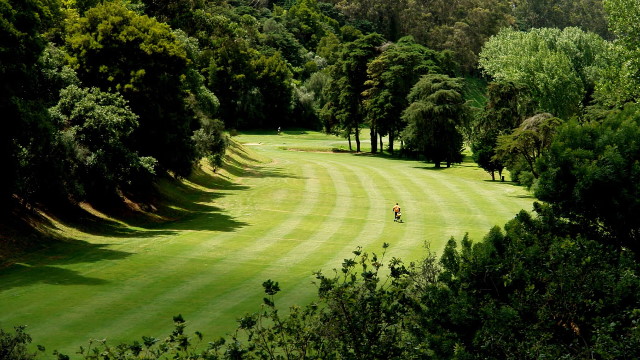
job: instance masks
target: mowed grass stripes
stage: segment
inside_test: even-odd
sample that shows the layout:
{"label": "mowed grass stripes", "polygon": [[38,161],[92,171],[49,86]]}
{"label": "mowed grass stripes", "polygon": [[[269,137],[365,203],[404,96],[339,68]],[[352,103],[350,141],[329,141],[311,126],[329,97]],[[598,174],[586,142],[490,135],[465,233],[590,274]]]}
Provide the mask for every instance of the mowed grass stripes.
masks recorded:
{"label": "mowed grass stripes", "polygon": [[[210,340],[234,331],[238,317],[258,310],[263,296],[261,283],[268,279],[280,282],[282,290],[275,301],[283,308],[312,301],[315,295],[312,272],[320,270],[329,273],[359,245],[366,251],[380,253],[383,242],[391,243],[387,257],[399,257],[406,261],[416,260],[423,256],[425,241],[433,251],[440,251],[450,236],[461,238],[467,231],[476,242],[495,225],[502,225],[522,209],[531,210],[532,199],[526,191],[509,183],[486,181],[489,176],[473,164],[465,163],[449,169],[435,170],[431,165],[419,162],[326,151],[335,148],[345,148],[346,143],[341,139],[317,133],[281,135],[242,135],[235,140],[246,145],[233,147],[227,166],[218,174],[199,172],[179,188],[164,186],[163,190],[176,200],[177,212],[190,214],[175,221],[161,224],[128,225],[123,222],[109,222],[112,232],[85,231],[57,223],[58,231],[70,240],[31,255],[0,271],[0,327],[7,329],[15,325],[26,325],[35,342],[71,355],[91,338],[106,339],[113,343],[138,339],[142,336],[164,337],[172,328],[172,315],[181,314],[189,321],[189,331],[200,330]],[[402,207],[404,224],[393,223],[391,208],[398,201]]]}

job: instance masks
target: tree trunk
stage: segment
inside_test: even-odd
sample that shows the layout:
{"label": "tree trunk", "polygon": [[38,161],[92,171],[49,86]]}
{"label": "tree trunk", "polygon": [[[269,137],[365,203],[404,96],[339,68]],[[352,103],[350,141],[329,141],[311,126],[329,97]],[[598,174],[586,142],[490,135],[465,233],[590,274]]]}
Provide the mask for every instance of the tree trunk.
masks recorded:
{"label": "tree trunk", "polygon": [[495,181],[495,171],[491,171],[492,182],[493,181]]}
{"label": "tree trunk", "polygon": [[351,135],[349,134],[348,136],[349,150],[349,151],[353,151],[352,150]]}
{"label": "tree trunk", "polygon": [[370,135],[371,149],[371,153],[375,154],[377,151],[377,145],[376,132],[373,126],[370,129]]}
{"label": "tree trunk", "polygon": [[383,153],[383,138],[382,134],[379,134],[380,148],[380,153]]}
{"label": "tree trunk", "polygon": [[359,153],[361,148],[360,143],[359,133],[359,129],[357,128],[355,132],[356,150],[357,153]]}
{"label": "tree trunk", "polygon": [[395,139],[393,131],[390,131],[389,134],[388,145],[389,143],[389,151],[391,154],[392,156],[394,153],[394,143]]}

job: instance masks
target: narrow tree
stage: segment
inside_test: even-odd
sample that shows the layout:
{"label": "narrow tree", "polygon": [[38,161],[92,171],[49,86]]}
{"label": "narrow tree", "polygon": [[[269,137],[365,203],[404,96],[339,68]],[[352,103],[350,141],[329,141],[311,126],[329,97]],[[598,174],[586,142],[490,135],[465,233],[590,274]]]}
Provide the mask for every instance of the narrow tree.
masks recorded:
{"label": "narrow tree", "polygon": [[487,132],[477,138],[471,145],[471,149],[473,153],[473,159],[478,165],[480,167],[490,174],[493,181],[495,181],[495,172],[498,172],[499,177],[502,179],[502,172],[505,166],[503,162],[495,157],[495,150],[497,143],[497,136],[496,132]]}
{"label": "narrow tree", "polygon": [[336,115],[345,136],[350,138],[351,134],[355,136],[356,146],[356,151],[360,153],[360,143],[359,132],[363,125],[363,121],[364,113],[362,107],[362,94],[366,88],[365,83],[367,79],[367,65],[378,53],[379,47],[384,41],[381,35],[375,33],[359,38],[352,42],[346,44],[342,50],[340,58],[333,71],[334,85],[329,88],[333,90],[333,98],[335,99]]}
{"label": "narrow tree", "polygon": [[471,149],[473,153],[473,158],[476,163],[491,175],[494,181],[496,170],[500,177],[505,166],[503,160],[495,158],[498,136],[510,134],[514,129],[518,127],[527,114],[534,110],[533,104],[526,88],[511,82],[491,82],[487,88],[488,101],[484,109],[478,114],[471,140]]}
{"label": "narrow tree", "polygon": [[468,115],[468,109],[462,96],[463,84],[461,79],[439,74],[430,74],[422,77],[418,83],[414,86],[409,95],[409,100],[412,104],[403,112],[403,119],[407,122],[407,126],[401,135],[409,148],[424,155],[426,159],[434,162],[436,168],[440,168],[442,162],[446,162],[448,168],[452,163],[461,162],[463,157],[462,152],[463,138],[457,127],[463,123]]}

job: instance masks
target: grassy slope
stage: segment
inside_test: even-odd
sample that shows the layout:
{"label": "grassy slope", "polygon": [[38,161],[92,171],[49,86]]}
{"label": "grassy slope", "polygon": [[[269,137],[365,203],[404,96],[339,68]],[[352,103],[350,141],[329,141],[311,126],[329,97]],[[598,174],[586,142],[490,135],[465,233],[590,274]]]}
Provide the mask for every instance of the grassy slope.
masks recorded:
{"label": "grassy slope", "polygon": [[[203,169],[181,186],[169,183],[160,186],[166,195],[174,199],[174,206],[160,211],[166,216],[181,215],[181,220],[161,223],[106,220],[95,226],[69,226],[52,219],[53,229],[66,237],[68,241],[30,255],[0,272],[0,329],[26,323],[36,344],[71,353],[90,338],[107,338],[112,342],[139,339],[142,335],[162,337],[171,329],[171,316],[180,313],[190,322],[190,331],[201,330],[209,340],[235,329],[235,318],[258,309],[262,296],[261,283],[268,278],[279,282],[283,290],[278,298],[280,306],[309,302],[314,296],[312,271],[334,269],[358,245],[369,251],[379,251],[383,242],[392,243],[388,255],[410,260],[421,257],[423,242],[429,241],[433,250],[439,251],[450,236],[461,237],[466,231],[477,241],[494,225],[502,225],[522,208],[530,209],[532,200],[524,190],[509,183],[489,182],[487,174],[469,162],[450,169],[436,170],[424,163],[345,153],[330,153],[323,150],[348,147],[344,140],[316,133],[295,132],[279,136],[262,134],[242,135],[235,139],[247,145],[233,147],[225,168],[216,177]],[[391,208],[396,201],[403,207],[404,224],[393,223]]]}

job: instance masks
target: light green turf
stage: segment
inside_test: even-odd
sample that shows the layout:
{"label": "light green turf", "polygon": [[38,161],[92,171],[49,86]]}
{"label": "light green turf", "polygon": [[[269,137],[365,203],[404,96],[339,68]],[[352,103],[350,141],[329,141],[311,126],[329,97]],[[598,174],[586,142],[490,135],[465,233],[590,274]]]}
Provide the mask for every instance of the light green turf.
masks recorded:
{"label": "light green turf", "polygon": [[[162,187],[170,195],[178,197],[176,211],[193,213],[181,220],[154,226],[131,226],[115,223],[107,235],[78,230],[54,223],[72,241],[26,257],[16,264],[0,271],[0,329],[26,323],[35,343],[70,354],[90,338],[106,338],[113,342],[138,339],[143,335],[160,337],[168,334],[172,326],[171,316],[181,313],[189,322],[189,331],[202,331],[209,340],[235,330],[235,318],[258,309],[263,295],[261,284],[266,278],[278,281],[283,289],[276,299],[280,306],[308,303],[315,295],[312,272],[321,269],[327,272],[336,267],[359,245],[369,252],[379,252],[384,241],[392,244],[387,255],[414,261],[422,256],[424,241],[430,241],[432,250],[440,251],[450,236],[461,238],[467,231],[476,242],[494,225],[502,225],[521,209],[530,210],[533,200],[525,190],[510,183],[491,182],[488,175],[470,162],[437,171],[428,163],[345,153],[332,153],[327,150],[348,148],[346,140],[318,133],[297,131],[281,134],[243,134],[234,139],[244,147],[234,147],[229,163],[216,179],[201,171],[181,188]],[[393,223],[391,207],[397,201],[402,206],[405,223]]]}

